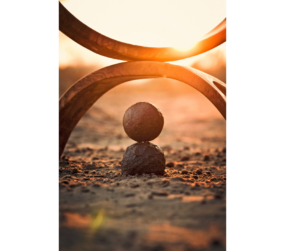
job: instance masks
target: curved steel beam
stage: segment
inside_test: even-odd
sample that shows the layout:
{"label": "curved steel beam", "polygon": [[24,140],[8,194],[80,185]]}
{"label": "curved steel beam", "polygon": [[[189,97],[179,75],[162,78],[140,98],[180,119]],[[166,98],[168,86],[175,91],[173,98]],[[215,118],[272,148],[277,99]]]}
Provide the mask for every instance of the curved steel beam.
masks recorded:
{"label": "curved steel beam", "polygon": [[112,39],[101,34],[90,28],[75,17],[59,2],[59,27],[60,31],[73,40],[84,47],[100,55],[116,59],[128,61],[161,61],[159,62],[173,61],[191,57],[203,53],[216,47],[226,41],[226,18],[217,26],[203,37],[192,49],[185,51],[179,51],[171,47],[156,48],[154,47],[146,47],[125,43]]}
{"label": "curved steel beam", "polygon": [[105,93],[114,87],[120,84],[131,80],[164,77],[174,79],[186,83],[206,96],[226,119],[226,98],[223,92],[218,89],[215,84],[216,83],[224,89],[226,89],[226,85],[221,81],[207,74],[192,68],[158,62],[144,61],[134,62],[127,62],[117,64],[103,68],[92,73],[81,79],[69,88],[60,99],[59,104],[59,155],[60,157],[72,131],[81,118],[92,105]]}

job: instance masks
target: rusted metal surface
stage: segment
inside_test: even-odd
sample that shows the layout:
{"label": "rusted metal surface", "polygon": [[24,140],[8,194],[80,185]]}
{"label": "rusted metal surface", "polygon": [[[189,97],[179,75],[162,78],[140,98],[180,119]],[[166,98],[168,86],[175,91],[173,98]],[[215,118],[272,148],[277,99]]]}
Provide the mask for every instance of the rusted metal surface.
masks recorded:
{"label": "rusted metal surface", "polygon": [[163,151],[156,144],[149,142],[145,142],[143,143],[136,143],[128,147],[127,148],[122,160],[121,163],[122,174],[129,175],[141,174],[146,173],[154,173],[160,175],[164,174],[166,160]]}
{"label": "rusted metal surface", "polygon": [[92,29],[83,23],[74,16],[59,2],[59,27],[60,31],[73,40],[84,47],[100,55],[106,56],[111,58],[128,61],[158,61],[162,62],[173,61],[191,57],[206,52],[218,46],[226,41],[226,18],[218,25],[208,33],[198,42],[195,45],[192,49],[185,51],[180,51],[170,47],[166,47],[160,48],[139,46],[121,42],[105,36]]}
{"label": "rusted metal surface", "polygon": [[123,126],[126,133],[130,138],[138,142],[149,141],[154,140],[161,133],[164,123],[164,119],[162,114],[160,110],[154,105],[147,102],[139,102],[128,108],[125,113],[123,119]]}
{"label": "rusted metal surface", "polygon": [[209,99],[212,103],[226,119],[226,97],[217,87],[214,82],[216,82],[225,89],[226,85],[218,79],[207,74],[189,67],[184,67],[167,63],[144,61],[142,62],[129,62],[121,63],[103,68],[92,73],[83,78],[70,87],[64,95],[60,98],[59,105],[59,155],[60,157],[68,140],[71,133],[80,119],[93,104],[105,93],[114,87],[120,84],[131,80],[164,77],[174,79],[186,83],[200,92]]}

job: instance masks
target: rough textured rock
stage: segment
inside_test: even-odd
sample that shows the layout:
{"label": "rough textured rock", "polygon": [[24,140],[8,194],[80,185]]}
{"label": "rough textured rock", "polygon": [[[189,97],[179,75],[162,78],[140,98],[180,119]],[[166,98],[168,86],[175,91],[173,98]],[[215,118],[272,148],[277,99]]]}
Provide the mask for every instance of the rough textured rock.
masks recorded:
{"label": "rough textured rock", "polygon": [[148,173],[154,173],[160,175],[164,175],[165,165],[165,157],[163,151],[156,145],[150,142],[143,143],[136,143],[128,147],[125,152],[121,164],[122,174],[129,175]]}
{"label": "rough textured rock", "polygon": [[149,141],[153,140],[161,133],[164,123],[164,119],[162,114],[160,110],[154,105],[147,102],[139,102],[132,106],[127,109],[124,115],[123,120],[123,126],[126,133],[130,138],[138,142]]}

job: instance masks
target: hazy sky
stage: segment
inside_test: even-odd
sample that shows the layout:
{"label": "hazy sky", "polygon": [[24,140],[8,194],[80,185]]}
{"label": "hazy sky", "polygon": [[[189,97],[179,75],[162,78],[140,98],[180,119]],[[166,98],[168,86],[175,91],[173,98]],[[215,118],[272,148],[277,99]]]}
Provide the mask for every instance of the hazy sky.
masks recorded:
{"label": "hazy sky", "polygon": [[[141,0],[128,0],[124,1],[118,0],[66,0],[61,2],[71,13],[84,23],[93,29],[104,35],[123,42],[144,46],[161,47],[169,46],[176,47],[183,47],[191,45],[200,40],[202,36],[221,22],[226,16],[226,0],[153,0],[149,1]],[[60,65],[76,64],[78,61],[87,64],[97,64],[104,66],[112,64],[120,61],[103,57],[91,52],[67,38],[60,31]],[[197,56],[190,59],[176,61],[182,65],[188,65],[196,60]],[[226,46],[223,45],[219,47],[224,50]]]}

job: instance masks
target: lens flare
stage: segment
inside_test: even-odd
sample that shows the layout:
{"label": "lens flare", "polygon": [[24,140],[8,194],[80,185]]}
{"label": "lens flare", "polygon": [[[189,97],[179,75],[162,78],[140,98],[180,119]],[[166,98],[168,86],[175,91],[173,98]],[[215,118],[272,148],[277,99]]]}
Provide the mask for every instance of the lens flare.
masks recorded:
{"label": "lens flare", "polygon": [[96,217],[92,219],[90,226],[90,230],[93,232],[97,230],[101,225],[103,221],[104,217],[104,210],[100,210],[96,216]]}

